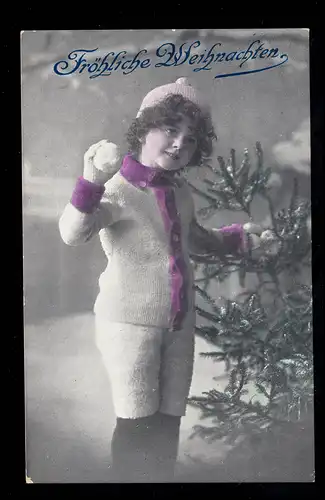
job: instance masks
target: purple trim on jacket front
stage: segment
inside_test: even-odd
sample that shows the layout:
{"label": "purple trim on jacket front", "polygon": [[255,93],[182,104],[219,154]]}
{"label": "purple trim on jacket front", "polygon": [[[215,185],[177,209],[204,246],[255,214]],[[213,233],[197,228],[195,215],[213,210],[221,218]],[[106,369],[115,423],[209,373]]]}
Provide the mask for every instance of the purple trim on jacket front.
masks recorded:
{"label": "purple trim on jacket front", "polygon": [[93,183],[83,178],[84,177],[79,177],[76,184],[72,194],[71,201],[70,199],[71,204],[81,212],[86,213],[92,213],[99,204],[105,190],[104,186]]}
{"label": "purple trim on jacket front", "polygon": [[181,329],[182,322],[188,311],[188,296],[187,298],[188,289],[187,268],[183,257],[181,241],[181,226],[178,214],[176,208],[175,197],[172,188],[153,188],[163,220],[166,231],[170,238],[169,274],[171,278],[171,303],[170,320],[173,330],[177,330]]}
{"label": "purple trim on jacket front", "polygon": [[188,311],[188,286],[187,267],[183,257],[181,238],[181,222],[177,210],[173,186],[170,182],[174,176],[174,172],[169,172],[162,169],[152,168],[143,165],[134,159],[131,155],[127,155],[124,159],[120,171],[123,176],[134,185],[141,188],[148,187],[153,188],[163,221],[166,232],[170,239],[169,272],[171,279],[171,299],[170,322],[173,330],[181,329],[183,319]]}

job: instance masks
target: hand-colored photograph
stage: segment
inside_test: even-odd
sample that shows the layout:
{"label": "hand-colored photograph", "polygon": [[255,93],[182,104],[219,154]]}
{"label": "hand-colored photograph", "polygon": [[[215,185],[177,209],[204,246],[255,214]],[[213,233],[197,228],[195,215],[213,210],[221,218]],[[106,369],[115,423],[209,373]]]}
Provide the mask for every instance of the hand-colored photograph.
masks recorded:
{"label": "hand-colored photograph", "polygon": [[313,317],[311,262],[311,233],[309,29],[21,31],[22,149],[26,483],[165,483],[204,482],[227,483],[314,482]]}

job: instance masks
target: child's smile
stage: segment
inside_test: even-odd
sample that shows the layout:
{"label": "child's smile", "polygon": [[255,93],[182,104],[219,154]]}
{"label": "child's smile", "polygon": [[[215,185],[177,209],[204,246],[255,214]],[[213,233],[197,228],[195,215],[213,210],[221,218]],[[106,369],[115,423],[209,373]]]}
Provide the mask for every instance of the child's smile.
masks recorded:
{"label": "child's smile", "polygon": [[186,117],[181,117],[181,119],[171,124],[165,124],[158,128],[150,130],[143,141],[141,152],[139,156],[139,161],[146,166],[168,170],[177,170],[184,167],[190,162],[197,147],[197,141],[191,120]]}

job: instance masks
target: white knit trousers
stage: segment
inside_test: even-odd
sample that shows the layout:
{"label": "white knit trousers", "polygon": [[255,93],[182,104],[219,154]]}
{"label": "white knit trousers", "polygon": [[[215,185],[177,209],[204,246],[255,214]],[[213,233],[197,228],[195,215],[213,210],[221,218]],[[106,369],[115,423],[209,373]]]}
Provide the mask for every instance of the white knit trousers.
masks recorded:
{"label": "white knit trousers", "polygon": [[158,411],[169,415],[180,416],[185,415],[187,400],[189,393],[192,379],[194,355],[194,336],[195,314],[191,312],[186,319],[182,330],[173,332],[163,328],[111,322],[96,316],[96,344],[101,353],[110,380],[116,416],[122,418],[137,418],[149,416]]}

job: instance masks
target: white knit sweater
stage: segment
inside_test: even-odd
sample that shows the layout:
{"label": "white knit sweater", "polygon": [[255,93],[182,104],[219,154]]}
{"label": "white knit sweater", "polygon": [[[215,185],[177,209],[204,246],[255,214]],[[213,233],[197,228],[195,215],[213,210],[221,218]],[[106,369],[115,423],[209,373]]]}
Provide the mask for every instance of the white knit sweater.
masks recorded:
{"label": "white knit sweater", "polygon": [[[172,303],[171,291],[172,279],[170,271],[170,235],[163,220],[161,210],[158,205],[155,189],[130,183],[119,170],[105,185],[105,190],[97,207],[87,213],[81,211],[70,201],[65,208],[59,222],[60,235],[67,245],[78,245],[88,241],[95,235],[99,233],[100,240],[108,261],[107,266],[99,280],[99,292],[94,309],[95,314],[112,321],[172,328],[172,321],[170,314]],[[190,251],[198,252],[203,245],[208,246],[214,245],[216,252],[223,252],[222,233],[211,234],[196,223],[192,196],[189,188],[184,180],[178,180],[172,189],[174,194],[177,212],[181,225],[181,239],[182,257],[186,267],[187,281],[187,311],[194,308],[193,270],[189,255]]]}

